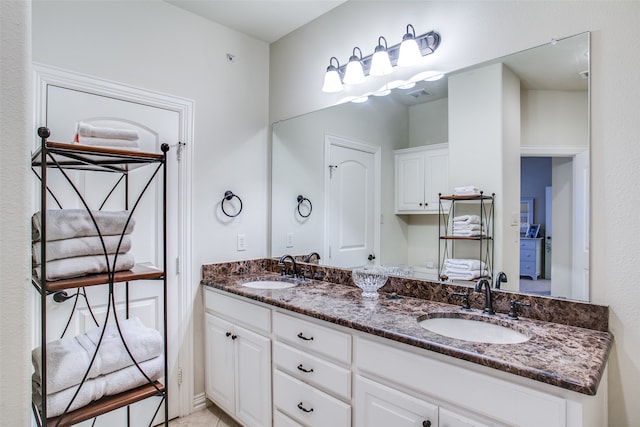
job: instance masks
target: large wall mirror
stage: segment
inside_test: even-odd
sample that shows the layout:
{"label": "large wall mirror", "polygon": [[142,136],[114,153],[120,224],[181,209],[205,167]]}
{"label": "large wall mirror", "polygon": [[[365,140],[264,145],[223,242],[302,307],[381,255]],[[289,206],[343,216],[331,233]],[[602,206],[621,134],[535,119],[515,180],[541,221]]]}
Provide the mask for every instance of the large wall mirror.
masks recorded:
{"label": "large wall mirror", "polygon": [[[413,88],[392,90],[388,96],[370,96],[365,103],[345,103],[273,124],[271,256],[320,254],[320,264],[350,268],[366,265],[410,266],[415,279],[438,280],[439,238],[437,209],[426,209],[427,213],[396,213],[395,151],[426,146],[449,153],[442,162],[433,162],[428,183],[444,194],[451,194],[456,186],[473,185],[495,195],[494,275],[503,270],[509,277],[502,289],[588,301],[589,295],[589,33],[583,33],[450,73],[435,81],[419,80]],[[541,226],[534,242],[521,235],[520,199],[533,200],[531,222]],[[533,243],[534,274],[521,276],[523,264],[530,255],[519,250]]]}

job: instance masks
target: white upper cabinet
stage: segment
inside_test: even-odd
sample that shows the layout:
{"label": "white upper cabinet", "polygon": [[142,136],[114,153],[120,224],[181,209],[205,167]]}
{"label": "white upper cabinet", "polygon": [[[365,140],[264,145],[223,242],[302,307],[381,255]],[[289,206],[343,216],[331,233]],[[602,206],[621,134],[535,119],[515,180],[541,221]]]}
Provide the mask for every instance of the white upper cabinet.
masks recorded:
{"label": "white upper cabinet", "polygon": [[449,173],[448,160],[448,144],[436,144],[427,146],[395,150],[395,214],[413,214],[438,213],[439,193],[447,193],[449,189],[448,178]]}

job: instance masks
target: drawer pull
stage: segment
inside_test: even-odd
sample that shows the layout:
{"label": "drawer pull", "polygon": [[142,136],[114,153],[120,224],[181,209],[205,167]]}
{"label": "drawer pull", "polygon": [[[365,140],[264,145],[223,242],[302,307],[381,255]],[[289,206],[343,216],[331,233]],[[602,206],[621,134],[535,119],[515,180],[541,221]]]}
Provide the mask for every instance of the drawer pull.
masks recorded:
{"label": "drawer pull", "polygon": [[425,427],[431,427],[431,425],[432,425],[430,420],[426,420],[422,422],[422,426]]}
{"label": "drawer pull", "polygon": [[308,337],[304,336],[302,332],[301,332],[296,336],[299,338],[306,341],[310,341],[314,339],[313,337]]}
{"label": "drawer pull", "polygon": [[313,368],[307,369],[304,368],[302,364],[299,364],[297,367],[297,369],[303,372],[308,373],[314,372]]}
{"label": "drawer pull", "polygon": [[301,403],[298,403],[297,407],[304,412],[308,413],[313,412],[313,408],[310,408],[308,409],[303,406],[303,402],[299,402]]}

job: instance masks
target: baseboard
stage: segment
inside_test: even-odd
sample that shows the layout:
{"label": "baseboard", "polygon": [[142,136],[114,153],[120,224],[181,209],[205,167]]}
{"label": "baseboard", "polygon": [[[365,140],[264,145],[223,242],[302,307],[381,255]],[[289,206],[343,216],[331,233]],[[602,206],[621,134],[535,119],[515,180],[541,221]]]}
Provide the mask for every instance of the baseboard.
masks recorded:
{"label": "baseboard", "polygon": [[201,393],[197,395],[194,395],[193,406],[193,412],[194,412],[205,409],[208,405],[208,401],[204,393]]}

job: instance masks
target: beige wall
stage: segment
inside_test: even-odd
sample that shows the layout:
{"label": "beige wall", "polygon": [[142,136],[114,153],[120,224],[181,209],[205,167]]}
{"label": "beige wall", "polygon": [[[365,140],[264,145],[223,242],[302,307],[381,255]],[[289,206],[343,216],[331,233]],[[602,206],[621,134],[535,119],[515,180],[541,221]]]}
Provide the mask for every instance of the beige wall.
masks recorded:
{"label": "beige wall", "polygon": [[637,307],[640,296],[640,287],[635,283],[640,269],[637,259],[640,224],[635,217],[640,208],[640,197],[635,184],[640,178],[640,119],[640,83],[636,74],[640,66],[640,53],[632,47],[640,37],[640,2],[470,2],[386,1],[372,2],[350,1],[271,46],[270,116],[271,122],[332,105],[345,94],[327,95],[320,91],[324,71],[331,56],[336,56],[343,64],[354,46],[360,46],[365,54],[371,53],[378,36],[383,35],[393,44],[399,41],[408,22],[415,26],[417,34],[435,29],[444,37],[441,46],[432,59],[434,67],[445,71],[457,69],[585,31],[592,31],[591,106],[592,175],[591,190],[591,295],[593,302],[610,306],[610,328],[616,340],[609,364],[609,425],[617,427],[640,425],[640,408],[637,404],[640,388],[640,313]]}

